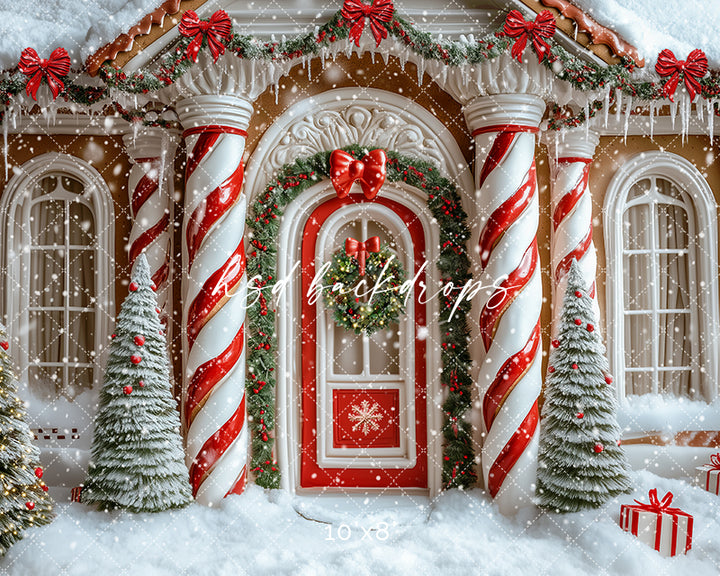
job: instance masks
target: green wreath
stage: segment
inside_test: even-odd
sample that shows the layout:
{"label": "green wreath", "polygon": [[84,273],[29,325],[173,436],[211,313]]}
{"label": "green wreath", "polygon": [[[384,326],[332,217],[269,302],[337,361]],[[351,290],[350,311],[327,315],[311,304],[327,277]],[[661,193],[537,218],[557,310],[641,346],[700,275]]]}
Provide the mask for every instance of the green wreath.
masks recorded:
{"label": "green wreath", "polygon": [[369,252],[364,263],[365,267],[364,274],[361,274],[361,264],[356,256],[349,256],[344,249],[337,251],[333,256],[332,263],[322,279],[325,287],[324,300],[327,307],[332,312],[336,324],[358,334],[364,333],[369,335],[398,321],[405,308],[405,299],[399,291],[406,279],[404,268],[394,252],[384,246],[377,252]]}

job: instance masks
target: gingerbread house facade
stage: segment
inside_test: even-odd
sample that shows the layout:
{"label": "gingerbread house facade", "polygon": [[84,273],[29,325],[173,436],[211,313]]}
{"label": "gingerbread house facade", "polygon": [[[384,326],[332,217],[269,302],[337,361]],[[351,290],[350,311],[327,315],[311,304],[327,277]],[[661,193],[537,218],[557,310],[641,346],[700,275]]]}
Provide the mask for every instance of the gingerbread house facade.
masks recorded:
{"label": "gingerbread house facade", "polygon": [[[420,2],[348,1],[330,10],[318,1],[281,9],[189,0],[168,0],[129,31],[91,54],[82,71],[62,74],[61,58],[31,62],[7,74],[0,255],[4,276],[2,307],[30,404],[34,430],[55,483],[73,485],[86,465],[96,398],[116,306],[126,294],[128,275],[138,254],[147,253],[169,335],[191,479],[196,499],[211,504],[253,482],[309,495],[384,493],[430,498],[445,487],[480,484],[508,511],[533,499],[542,387],[570,263],[579,261],[607,348],[628,451],[637,467],[652,462],[668,473],[718,444],[718,204],[720,173],[714,160],[715,80],[697,55],[680,64],[669,61],[645,82],[638,50],[565,0],[485,1],[453,10]],[[318,287],[336,253],[372,258],[371,239],[393,252],[407,279],[404,312],[371,334],[338,322]]]}

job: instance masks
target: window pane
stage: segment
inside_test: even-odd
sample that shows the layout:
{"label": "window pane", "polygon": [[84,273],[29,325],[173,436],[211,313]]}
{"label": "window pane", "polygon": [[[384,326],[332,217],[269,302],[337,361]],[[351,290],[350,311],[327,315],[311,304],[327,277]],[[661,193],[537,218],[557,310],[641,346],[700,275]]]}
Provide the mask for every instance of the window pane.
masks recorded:
{"label": "window pane", "polygon": [[65,288],[64,265],[64,250],[36,250],[31,250],[30,291],[30,306],[36,307],[59,306],[64,306],[63,292]]}
{"label": "window pane", "polygon": [[626,386],[626,394],[634,394],[638,395],[643,394],[647,394],[652,392],[653,371],[643,371],[641,372],[626,372],[625,376]]}
{"label": "window pane", "polygon": [[657,209],[658,235],[658,247],[661,249],[684,249],[688,247],[688,219],[686,210],[679,206],[663,204],[658,204]]}
{"label": "window pane", "polygon": [[28,342],[29,348],[28,350],[30,362],[63,362],[64,354],[64,313],[60,311],[40,311],[29,311]]}
{"label": "window pane", "polygon": [[652,307],[652,293],[654,289],[651,271],[651,256],[648,254],[626,254],[624,257],[624,278],[625,284],[624,295],[624,305],[627,310],[650,310]]}
{"label": "window pane", "polygon": [[687,370],[671,370],[667,371],[659,371],[658,393],[667,394],[677,396],[691,396],[695,394],[691,389],[691,372]]}
{"label": "window pane", "polygon": [[65,212],[64,201],[46,200],[36,203],[31,210],[31,234],[34,245],[59,245],[61,246],[65,244],[65,231],[64,226]]}
{"label": "window pane", "polygon": [[654,340],[657,336],[652,333],[652,317],[648,314],[625,315],[625,363],[626,367],[653,367],[652,349]]}
{"label": "window pane", "polygon": [[62,367],[53,367],[37,365],[31,363],[28,369],[28,385],[34,395],[43,398],[52,399],[57,397],[59,390],[62,385]]}
{"label": "window pane", "polygon": [[69,279],[69,285],[70,291],[68,296],[69,306],[88,307],[93,303],[95,274],[95,251],[91,249],[85,250],[70,250],[70,259],[69,266],[70,270]]}
{"label": "window pane", "polygon": [[95,242],[95,225],[92,213],[88,206],[80,202],[71,202],[69,205],[70,218],[69,219],[69,243],[73,245],[81,245],[92,246]]}
{"label": "window pane", "polygon": [[[362,373],[363,367],[363,355],[362,336],[344,328],[334,325],[332,329],[334,337],[334,342],[333,353],[334,357],[333,372],[337,375],[358,375]],[[329,314],[330,322],[334,323]]]}
{"label": "window pane", "polygon": [[688,258],[686,254],[659,254],[659,272],[658,301],[659,309],[686,309],[690,307],[689,286],[689,279]]}
{"label": "window pane", "polygon": [[651,183],[650,179],[644,179],[639,181],[633,185],[628,193],[627,199],[629,203],[629,201],[634,200],[638,198],[647,197],[650,191],[651,187]]}
{"label": "window pane", "polygon": [[658,350],[658,366],[665,367],[687,367],[691,365],[690,347],[692,340],[692,334],[690,334],[690,313],[661,313],[657,316],[659,321]]}
{"label": "window pane", "polygon": [[626,250],[649,249],[651,246],[651,224],[649,220],[650,211],[647,205],[643,204],[630,207],[625,211],[623,223],[624,227],[624,247]]}
{"label": "window pane", "polygon": [[72,367],[68,369],[68,381],[63,388],[63,394],[69,398],[73,398],[93,385],[93,368],[74,368]]}
{"label": "window pane", "polygon": [[70,312],[68,361],[72,365],[79,363],[88,363],[92,362],[91,352],[93,349],[95,339],[94,335],[95,331],[95,327],[94,320],[95,316],[93,312]]}
{"label": "window pane", "polygon": [[373,374],[390,374],[395,375],[399,374],[399,328],[398,324],[393,324],[386,330],[378,331],[374,333],[369,337],[370,371]]}

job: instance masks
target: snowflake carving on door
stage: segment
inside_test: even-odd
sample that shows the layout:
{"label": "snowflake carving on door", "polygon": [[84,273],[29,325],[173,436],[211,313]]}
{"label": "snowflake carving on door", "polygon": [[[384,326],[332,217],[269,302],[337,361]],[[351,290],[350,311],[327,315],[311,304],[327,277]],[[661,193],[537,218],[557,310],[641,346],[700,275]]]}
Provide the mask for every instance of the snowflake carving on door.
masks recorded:
{"label": "snowflake carving on door", "polygon": [[363,400],[359,405],[355,404],[351,406],[352,413],[348,417],[354,424],[352,428],[353,432],[360,430],[366,436],[371,432],[375,432],[379,430],[379,423],[386,418],[380,405],[376,402],[371,406],[367,400]]}

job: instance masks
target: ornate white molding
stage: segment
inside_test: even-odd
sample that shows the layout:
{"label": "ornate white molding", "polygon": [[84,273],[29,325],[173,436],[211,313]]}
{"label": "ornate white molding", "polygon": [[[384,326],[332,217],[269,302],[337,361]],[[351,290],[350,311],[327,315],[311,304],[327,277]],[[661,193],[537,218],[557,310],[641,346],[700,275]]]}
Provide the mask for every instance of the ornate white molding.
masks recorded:
{"label": "ornate white molding", "polygon": [[517,125],[537,127],[540,122],[545,111],[545,104],[541,98],[535,95],[520,93],[509,93],[490,96],[481,96],[475,99],[465,107],[465,115],[468,126],[471,131],[490,126],[511,125]]}
{"label": "ornate white molding", "polygon": [[177,114],[184,129],[213,125],[229,126],[243,130],[248,128],[253,111],[253,107],[247,99],[233,95],[192,95],[178,101],[176,107]]}

